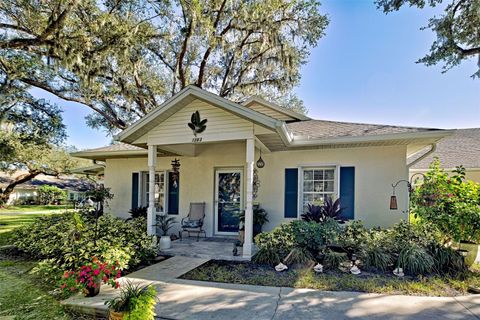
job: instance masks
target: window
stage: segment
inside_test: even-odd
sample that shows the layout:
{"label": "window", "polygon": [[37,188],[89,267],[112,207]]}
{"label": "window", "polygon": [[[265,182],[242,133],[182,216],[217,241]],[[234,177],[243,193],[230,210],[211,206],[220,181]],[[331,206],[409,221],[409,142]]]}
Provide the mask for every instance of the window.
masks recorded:
{"label": "window", "polygon": [[[166,202],[166,172],[155,172],[155,212],[165,212]],[[142,172],[142,179],[141,190],[142,198],[141,200],[142,206],[148,206],[149,202],[149,172]]]}
{"label": "window", "polygon": [[321,204],[326,197],[334,198],[336,190],[335,177],[335,167],[328,167],[326,168],[303,168],[302,184],[303,182],[301,197],[301,203],[304,211],[308,204]]}

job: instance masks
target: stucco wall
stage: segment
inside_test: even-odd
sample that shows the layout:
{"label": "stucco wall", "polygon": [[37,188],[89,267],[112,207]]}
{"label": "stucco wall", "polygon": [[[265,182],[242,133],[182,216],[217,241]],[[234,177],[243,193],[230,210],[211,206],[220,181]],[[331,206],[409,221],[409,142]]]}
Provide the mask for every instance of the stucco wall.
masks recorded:
{"label": "stucco wall", "polygon": [[[389,200],[392,193],[391,183],[409,177],[405,163],[406,147],[402,146],[383,147],[276,152],[262,155],[266,163],[265,168],[259,169],[260,189],[256,200],[268,211],[270,221],[264,229],[269,230],[279,223],[289,220],[284,218],[284,169],[306,165],[327,165],[355,166],[355,218],[364,221],[367,226],[388,226],[406,217],[399,212],[407,207],[406,188],[400,186],[397,191],[399,211],[389,211]],[[232,167],[245,167],[245,142],[199,145],[197,157],[180,157],[180,213],[178,220],[187,214],[190,202],[206,201],[206,227],[207,235],[212,235],[213,228],[214,176],[215,168]],[[131,205],[131,172],[148,171],[146,158],[108,160],[105,172],[105,186],[111,188],[115,197],[109,202],[112,213],[126,218]],[[172,157],[166,157],[157,159],[157,170],[169,170]],[[255,159],[259,158],[257,149]]]}

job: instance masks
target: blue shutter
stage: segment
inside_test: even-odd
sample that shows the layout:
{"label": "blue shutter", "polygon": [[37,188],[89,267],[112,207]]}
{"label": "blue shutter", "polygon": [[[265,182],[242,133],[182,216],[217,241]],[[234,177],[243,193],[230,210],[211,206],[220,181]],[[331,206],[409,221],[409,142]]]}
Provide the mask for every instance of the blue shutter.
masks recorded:
{"label": "blue shutter", "polygon": [[298,212],[298,169],[296,168],[291,169],[290,167],[285,170],[285,183],[284,206],[284,218],[297,218]]}
{"label": "blue shutter", "polygon": [[340,167],[340,199],[341,205],[344,209],[342,213],[342,217],[349,219],[354,219],[355,194],[355,167]]}
{"label": "blue shutter", "polygon": [[177,187],[175,188],[173,184],[174,180],[173,179],[173,173],[169,171],[168,176],[168,211],[167,209],[168,214],[178,215],[179,211],[179,187],[180,189],[179,181],[177,181]]}
{"label": "blue shutter", "polygon": [[139,186],[139,173],[135,172],[133,173],[132,174],[132,189],[131,208],[134,209],[138,208],[138,204]]}

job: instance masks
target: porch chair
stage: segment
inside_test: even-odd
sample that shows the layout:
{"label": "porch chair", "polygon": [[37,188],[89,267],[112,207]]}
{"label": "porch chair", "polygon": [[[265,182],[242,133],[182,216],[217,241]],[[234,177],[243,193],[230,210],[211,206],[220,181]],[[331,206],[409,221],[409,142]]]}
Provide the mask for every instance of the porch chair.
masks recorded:
{"label": "porch chair", "polygon": [[202,230],[205,216],[205,202],[198,202],[194,203],[190,203],[190,207],[188,215],[181,220],[181,226],[182,230],[179,232],[181,240],[183,232],[187,232],[190,238],[190,232],[197,233],[197,241],[199,241],[199,236],[202,232],[206,239],[206,233],[203,229]]}

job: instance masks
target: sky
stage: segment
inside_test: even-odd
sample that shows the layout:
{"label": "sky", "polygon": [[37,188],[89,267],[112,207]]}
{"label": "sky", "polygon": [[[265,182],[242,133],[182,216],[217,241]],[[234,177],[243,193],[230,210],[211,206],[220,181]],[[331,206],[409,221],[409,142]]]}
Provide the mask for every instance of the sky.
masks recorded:
{"label": "sky", "polygon": [[[296,91],[309,110],[308,116],[316,119],[438,128],[461,128],[480,127],[480,79],[473,79],[469,76],[476,71],[476,63],[473,59],[442,75],[440,66],[428,67],[414,62],[427,53],[436,36],[429,30],[420,30],[421,27],[426,26],[430,17],[441,12],[430,8],[421,10],[406,7],[397,12],[386,15],[375,7],[372,0],[323,0],[319,11],[328,15],[330,23],[326,30],[326,35],[311,52],[308,63],[303,66],[301,83]],[[47,98],[64,109],[63,115],[68,135],[67,144],[81,149],[98,147],[107,145],[113,140],[103,132],[86,127],[84,117],[90,113],[87,107],[60,100],[39,90],[33,90],[36,96]]]}

